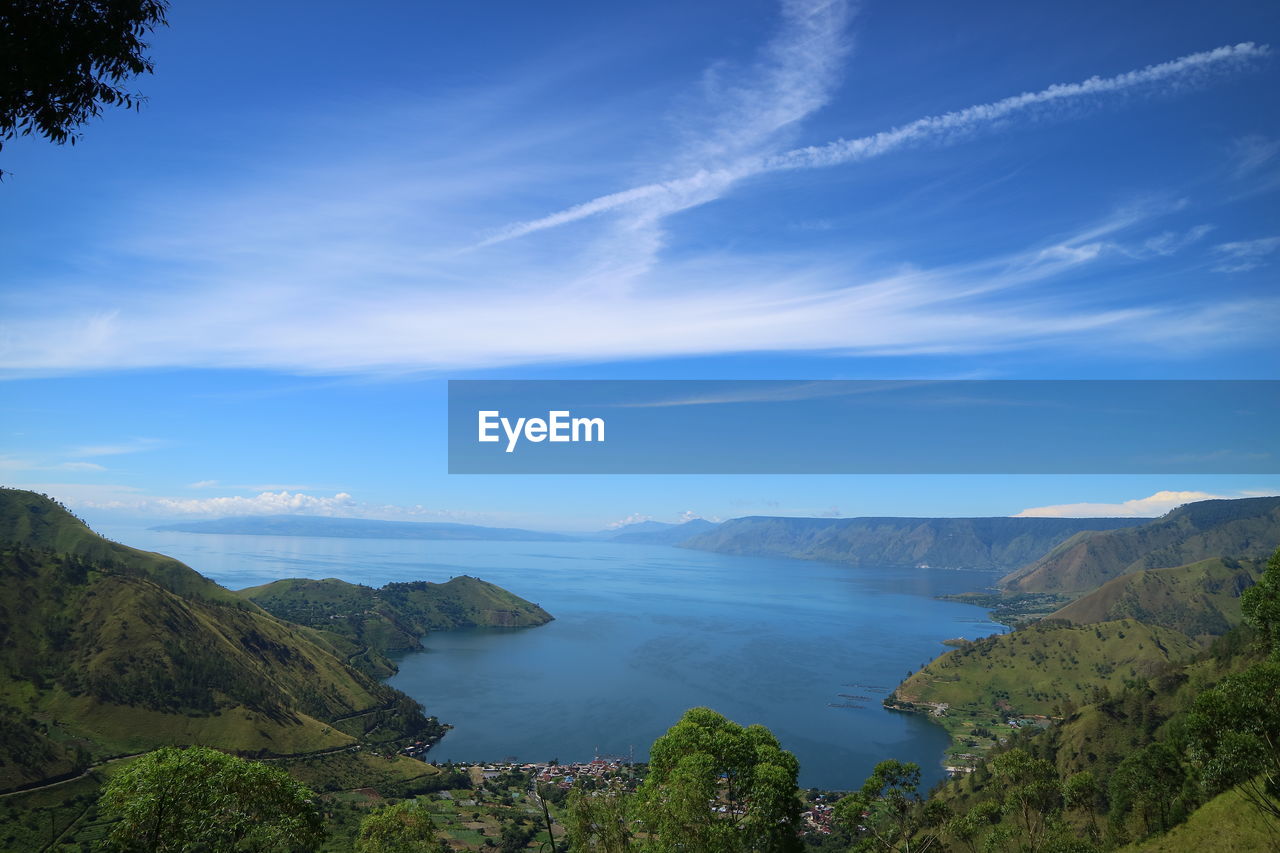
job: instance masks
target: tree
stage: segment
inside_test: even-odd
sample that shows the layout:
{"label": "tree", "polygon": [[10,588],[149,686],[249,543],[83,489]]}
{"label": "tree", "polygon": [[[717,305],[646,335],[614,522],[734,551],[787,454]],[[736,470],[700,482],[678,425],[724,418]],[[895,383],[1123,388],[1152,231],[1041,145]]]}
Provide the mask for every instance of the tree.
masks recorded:
{"label": "tree", "polygon": [[1018,747],[996,756],[992,763],[993,772],[1004,784],[1006,791],[1004,803],[1006,811],[1011,814],[1021,830],[1029,848],[1034,851],[1039,849],[1048,828],[1049,818],[1061,804],[1061,787],[1053,765],[1046,760],[1032,757],[1026,750]]}
{"label": "tree", "polygon": [[1135,817],[1141,824],[1141,838],[1166,831],[1182,819],[1184,808],[1179,799],[1187,775],[1175,751],[1164,742],[1156,742],[1130,753],[1117,767],[1110,777],[1108,789],[1111,806],[1111,822],[1118,836],[1126,837],[1125,824]]}
{"label": "tree", "polygon": [[793,754],[783,750],[768,729],[757,724],[745,728],[706,708],[693,708],[653,744],[650,753],[650,773],[636,793],[637,815],[647,835],[638,848],[655,851],[696,850],[706,853],[734,853],[743,852],[784,853],[801,850],[799,838],[801,807],[797,784],[799,765]]}
{"label": "tree", "polygon": [[1270,558],[1260,583],[1243,593],[1242,609],[1248,622],[1256,629],[1271,657],[1227,678],[1197,698],[1186,725],[1190,754],[1211,794],[1236,786],[1255,809],[1269,822],[1280,825],[1280,548]]}
{"label": "tree", "polygon": [[39,135],[57,144],[76,143],[76,128],[102,113],[104,106],[137,107],[142,97],[121,87],[128,78],[154,70],[143,37],[166,22],[167,0],[11,0],[0,5],[0,146],[16,135]]}
{"label": "tree", "polygon": [[1258,630],[1260,638],[1273,655],[1280,656],[1280,548],[1270,558],[1259,583],[1244,592],[1241,598],[1241,605],[1246,621]]}
{"label": "tree", "polygon": [[1000,822],[1003,816],[1002,804],[994,799],[976,804],[964,814],[953,817],[946,824],[947,833],[966,846],[971,853],[978,853],[980,841],[984,833]]}
{"label": "tree", "polygon": [[631,835],[629,827],[628,798],[624,792],[612,787],[602,790],[589,790],[578,786],[569,794],[565,822],[571,851],[595,851],[599,853],[622,853],[631,849]]}
{"label": "tree", "polygon": [[925,801],[918,792],[921,775],[919,765],[887,759],[877,764],[861,789],[841,799],[835,806],[834,818],[855,836],[862,834],[866,842],[861,846],[888,851],[928,851],[940,841],[935,833],[920,834],[922,830],[941,826],[951,815],[945,804],[936,800]]}
{"label": "tree", "polygon": [[435,825],[428,811],[415,801],[404,801],[369,812],[361,821],[355,845],[356,853],[447,853],[449,847],[437,838]]}
{"label": "tree", "polygon": [[1088,817],[1090,840],[1097,842],[1099,835],[1097,825],[1095,808],[1098,795],[1098,783],[1092,771],[1087,770],[1078,772],[1066,779],[1062,787],[1064,808],[1069,811],[1080,811]]}
{"label": "tree", "polygon": [[104,816],[117,820],[108,835],[108,844],[116,850],[158,853],[196,849],[277,851],[312,850],[323,836],[321,816],[313,801],[314,793],[279,769],[203,747],[178,748],[166,747],[141,757],[108,783],[99,802]]}
{"label": "tree", "polygon": [[1227,678],[1197,698],[1187,724],[1191,758],[1198,766],[1209,793],[1215,794],[1237,785],[1247,800],[1269,821],[1280,825],[1280,661],[1266,660]]}

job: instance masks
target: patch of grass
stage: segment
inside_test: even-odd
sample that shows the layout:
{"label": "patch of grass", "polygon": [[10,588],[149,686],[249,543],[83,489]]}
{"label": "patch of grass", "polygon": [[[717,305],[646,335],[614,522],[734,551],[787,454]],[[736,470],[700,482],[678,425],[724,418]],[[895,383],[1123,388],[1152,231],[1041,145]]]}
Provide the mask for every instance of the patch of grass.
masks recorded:
{"label": "patch of grass", "polygon": [[1280,828],[1269,829],[1262,817],[1237,791],[1233,790],[1219,795],[1192,813],[1188,820],[1164,835],[1122,848],[1120,853],[1204,853],[1209,850],[1218,853],[1255,853],[1280,848]]}

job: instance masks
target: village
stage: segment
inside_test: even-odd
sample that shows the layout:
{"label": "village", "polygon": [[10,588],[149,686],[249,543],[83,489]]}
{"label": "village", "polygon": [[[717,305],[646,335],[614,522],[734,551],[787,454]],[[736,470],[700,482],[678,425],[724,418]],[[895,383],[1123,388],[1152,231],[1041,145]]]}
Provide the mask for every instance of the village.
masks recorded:
{"label": "village", "polygon": [[[611,789],[633,794],[647,772],[648,764],[617,757],[597,756],[588,761],[561,763],[557,761],[537,762],[522,762],[516,761],[473,763],[465,762],[429,763],[466,772],[476,789],[484,786],[539,785],[544,797],[548,787],[564,794],[576,786]],[[846,792],[811,789],[806,793],[802,818],[805,831],[823,835],[831,834],[834,805]],[[403,753],[423,760],[429,746],[421,742],[402,749]],[[441,791],[438,796],[444,799],[454,799],[455,795]],[[561,799],[553,794],[548,799]]]}

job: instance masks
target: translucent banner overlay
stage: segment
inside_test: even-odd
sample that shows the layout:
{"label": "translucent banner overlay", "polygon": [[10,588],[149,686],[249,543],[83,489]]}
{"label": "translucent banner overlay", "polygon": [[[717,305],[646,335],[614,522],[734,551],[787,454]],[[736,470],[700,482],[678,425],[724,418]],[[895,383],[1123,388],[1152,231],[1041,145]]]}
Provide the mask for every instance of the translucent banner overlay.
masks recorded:
{"label": "translucent banner overlay", "polygon": [[449,382],[449,472],[459,474],[1280,474],[1280,380],[1210,381],[725,381],[703,380],[514,381],[456,380]]}

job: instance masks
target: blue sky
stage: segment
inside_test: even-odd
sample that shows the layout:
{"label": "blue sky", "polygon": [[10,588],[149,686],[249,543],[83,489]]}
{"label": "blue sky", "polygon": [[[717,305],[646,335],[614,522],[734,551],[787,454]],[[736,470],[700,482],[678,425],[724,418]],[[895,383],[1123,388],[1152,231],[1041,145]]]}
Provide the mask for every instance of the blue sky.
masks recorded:
{"label": "blue sky", "polygon": [[1034,507],[1097,502],[1103,511],[1155,513],[1189,497],[1277,492],[1276,477],[450,477],[444,472],[445,380],[452,378],[1157,378],[1277,378],[1280,154],[1280,8],[1255,2],[1082,4],[795,2],[466,5],[383,4],[375,13],[338,3],[177,5],[153,44],[157,73],[136,84],[150,98],[140,113],[107,112],[74,148],[18,139],[0,151],[0,253],[1,477],[53,493],[84,513],[153,517],[278,509],[588,529],[636,516],[791,514],[1007,515]]}

